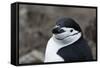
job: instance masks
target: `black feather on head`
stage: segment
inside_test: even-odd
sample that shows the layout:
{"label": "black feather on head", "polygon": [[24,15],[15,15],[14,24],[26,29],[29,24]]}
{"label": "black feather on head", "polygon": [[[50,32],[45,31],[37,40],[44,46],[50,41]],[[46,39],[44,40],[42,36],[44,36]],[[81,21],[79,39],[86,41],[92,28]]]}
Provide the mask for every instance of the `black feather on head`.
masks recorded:
{"label": "black feather on head", "polygon": [[68,28],[73,28],[78,31],[81,32],[81,28],[80,27],[76,22],[74,19],[70,18],[62,18],[60,19],[56,22],[57,26],[64,27],[68,27],[66,28],[70,27]]}

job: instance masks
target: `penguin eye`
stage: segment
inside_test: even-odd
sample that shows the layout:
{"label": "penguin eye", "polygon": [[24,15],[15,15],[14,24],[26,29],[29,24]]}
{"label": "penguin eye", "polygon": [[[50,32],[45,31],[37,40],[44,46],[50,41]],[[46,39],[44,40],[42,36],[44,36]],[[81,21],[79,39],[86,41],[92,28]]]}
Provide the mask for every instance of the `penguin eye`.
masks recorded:
{"label": "penguin eye", "polygon": [[72,28],[70,31],[71,32],[73,32]]}

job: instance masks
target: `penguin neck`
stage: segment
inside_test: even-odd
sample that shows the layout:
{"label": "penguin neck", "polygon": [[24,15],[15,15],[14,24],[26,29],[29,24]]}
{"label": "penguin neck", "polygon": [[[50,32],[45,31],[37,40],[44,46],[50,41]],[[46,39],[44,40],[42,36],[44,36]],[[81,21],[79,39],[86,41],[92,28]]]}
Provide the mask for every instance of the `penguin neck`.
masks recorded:
{"label": "penguin neck", "polygon": [[60,40],[56,39],[53,35],[53,41],[54,39],[55,43],[62,45],[67,46],[74,43],[75,42],[79,40],[82,36],[81,32],[76,35],[68,37],[62,40]]}

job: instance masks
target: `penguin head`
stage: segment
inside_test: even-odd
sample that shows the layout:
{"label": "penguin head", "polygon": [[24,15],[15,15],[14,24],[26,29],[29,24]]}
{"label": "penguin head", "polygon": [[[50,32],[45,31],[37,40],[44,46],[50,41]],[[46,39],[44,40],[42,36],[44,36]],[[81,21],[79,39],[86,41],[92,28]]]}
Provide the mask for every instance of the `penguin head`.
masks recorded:
{"label": "penguin head", "polygon": [[52,30],[52,32],[56,39],[61,40],[65,39],[66,38],[71,37],[77,35],[79,34],[77,33],[81,33],[81,28],[80,27],[76,22],[76,21],[71,18],[63,18],[59,19],[56,23],[56,25]]}

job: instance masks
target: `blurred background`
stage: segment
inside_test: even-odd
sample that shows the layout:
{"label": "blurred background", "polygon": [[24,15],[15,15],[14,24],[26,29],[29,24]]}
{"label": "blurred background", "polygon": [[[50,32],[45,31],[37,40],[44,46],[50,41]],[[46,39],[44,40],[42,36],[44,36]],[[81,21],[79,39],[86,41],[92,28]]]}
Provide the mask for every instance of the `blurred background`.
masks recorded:
{"label": "blurred background", "polygon": [[96,22],[96,9],[94,8],[88,8],[72,7],[63,7],[51,6],[35,5],[28,5],[23,4],[21,5],[20,3],[19,8],[19,64],[30,63],[43,63],[44,59],[44,56],[47,43],[49,39],[52,35],[51,31],[53,27],[54,27],[57,20],[62,17],[69,17],[74,19],[80,26],[83,32],[84,38],[87,40],[90,47],[93,55],[93,58],[95,61],[96,57],[96,44],[97,46],[96,27],[97,23]]}

